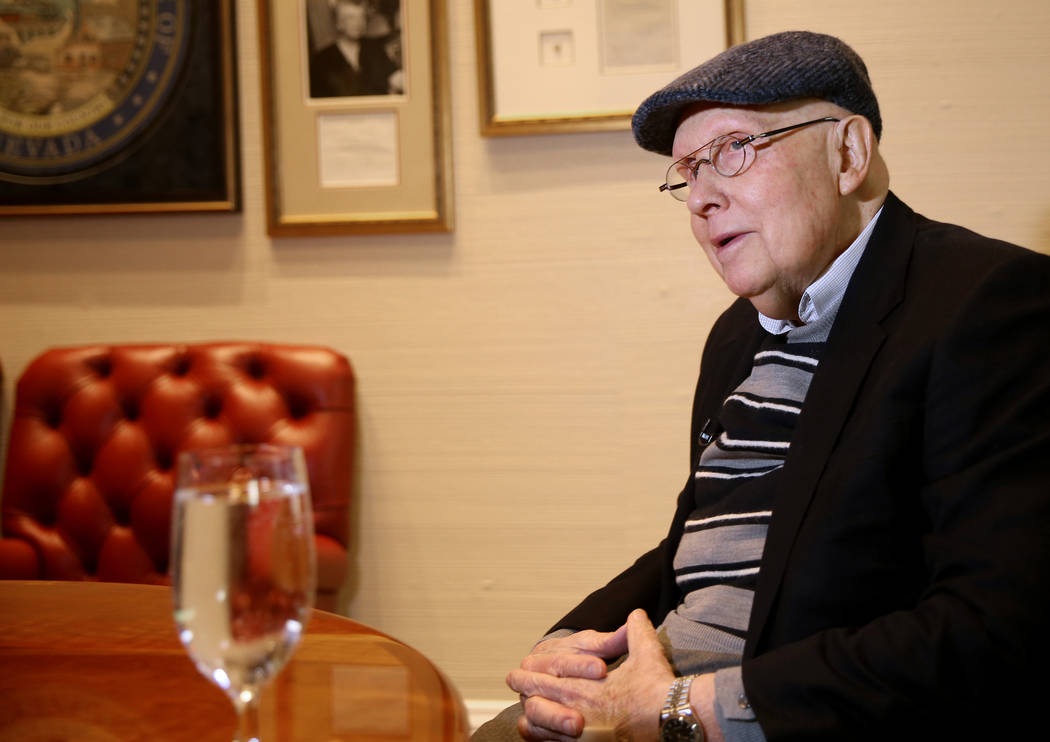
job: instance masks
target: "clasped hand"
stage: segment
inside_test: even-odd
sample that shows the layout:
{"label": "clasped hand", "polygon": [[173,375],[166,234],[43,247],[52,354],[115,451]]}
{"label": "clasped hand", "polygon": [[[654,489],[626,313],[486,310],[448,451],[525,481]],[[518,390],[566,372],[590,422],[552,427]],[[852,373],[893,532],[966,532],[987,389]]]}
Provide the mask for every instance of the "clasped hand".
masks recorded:
{"label": "clasped hand", "polygon": [[[584,727],[610,729],[618,739],[653,740],[658,737],[658,716],[674,674],[654,629],[645,612],[639,609],[631,613],[626,623],[614,632],[582,631],[567,637],[542,641],[507,678],[507,684],[521,696],[525,712],[518,720],[518,729],[523,737],[534,742],[545,740],[572,742],[582,734]],[[610,671],[605,661],[625,654],[629,655],[623,663]]]}

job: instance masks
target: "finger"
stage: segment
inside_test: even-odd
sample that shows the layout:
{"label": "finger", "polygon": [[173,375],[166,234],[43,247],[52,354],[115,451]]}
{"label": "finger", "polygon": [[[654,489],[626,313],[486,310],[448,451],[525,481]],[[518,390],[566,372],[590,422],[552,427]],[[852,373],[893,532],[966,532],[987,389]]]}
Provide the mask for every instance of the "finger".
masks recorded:
{"label": "finger", "polygon": [[524,658],[521,664],[521,669],[561,677],[574,677],[598,680],[606,675],[607,667],[605,661],[593,655],[585,654],[563,654],[549,654],[529,655]]}
{"label": "finger", "polygon": [[576,679],[568,678],[562,679],[552,675],[520,669],[516,669],[507,674],[506,681],[507,685],[514,691],[526,697],[541,696],[557,700],[565,696],[569,696],[569,692],[565,685],[574,681]]}
{"label": "finger", "polygon": [[534,697],[540,697],[570,707],[577,707],[582,699],[587,695],[588,689],[594,686],[594,681],[576,678],[561,678],[546,674],[515,669],[508,674],[506,681],[508,686],[514,691],[530,699]]}
{"label": "finger", "polygon": [[615,631],[605,635],[602,643],[601,650],[604,657],[618,657],[627,653],[629,645],[628,640],[628,624],[626,623]]}
{"label": "finger", "polygon": [[578,737],[582,733],[584,726],[584,718],[579,712],[549,699],[538,696],[528,697],[523,705],[525,712],[519,721],[519,730],[523,723],[531,736],[549,739],[557,738],[549,735],[571,739]]}
{"label": "finger", "polygon": [[517,722],[517,729],[521,737],[529,742],[578,742],[577,738],[566,735],[550,730],[532,726],[525,716],[520,716]]}
{"label": "finger", "polygon": [[625,627],[621,627],[616,632],[601,632],[590,630],[581,631],[565,637],[553,639],[542,642],[534,649],[534,653],[556,653],[575,652],[591,654],[602,657],[615,656],[623,652],[610,652],[609,647],[622,642],[621,634]]}
{"label": "finger", "polygon": [[627,621],[626,639],[630,655],[636,661],[657,660],[662,663],[666,663],[666,657],[663,646],[660,642],[653,626],[644,610],[638,609],[630,614]]}

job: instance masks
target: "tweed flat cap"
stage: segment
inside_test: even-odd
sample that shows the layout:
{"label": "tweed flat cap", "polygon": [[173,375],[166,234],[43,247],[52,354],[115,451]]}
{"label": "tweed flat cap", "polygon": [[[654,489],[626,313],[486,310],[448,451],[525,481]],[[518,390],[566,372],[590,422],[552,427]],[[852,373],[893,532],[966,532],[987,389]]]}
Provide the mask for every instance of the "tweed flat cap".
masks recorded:
{"label": "tweed flat cap", "polygon": [[636,142],[645,149],[670,156],[676,129],[683,111],[692,104],[705,102],[744,105],[762,105],[809,97],[825,99],[851,112],[865,116],[871,123],[877,138],[881,136],[881,118],[878,105],[864,62],[848,45],[836,37],[804,31],[791,31],[774,34],[732,47],[681,76],[647,98],[633,114],[632,126]]}

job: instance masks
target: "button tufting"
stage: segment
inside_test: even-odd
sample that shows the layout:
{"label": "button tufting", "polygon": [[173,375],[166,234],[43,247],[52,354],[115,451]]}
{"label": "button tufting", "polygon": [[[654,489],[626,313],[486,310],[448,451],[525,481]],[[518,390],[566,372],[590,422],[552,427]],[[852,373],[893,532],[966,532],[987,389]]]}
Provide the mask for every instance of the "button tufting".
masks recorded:
{"label": "button tufting", "polygon": [[247,373],[253,378],[258,380],[263,378],[265,374],[265,366],[261,358],[257,356],[254,356],[249,359],[247,366]]}
{"label": "button tufting", "polygon": [[42,415],[46,425],[53,430],[59,428],[62,422],[62,410],[60,404],[48,402],[42,407]]}
{"label": "button tufting", "polygon": [[310,406],[308,402],[300,397],[296,396],[291,396],[287,400],[289,415],[293,420],[300,420],[308,415],[310,411]]}
{"label": "button tufting", "polygon": [[185,376],[189,371],[191,366],[189,356],[182,354],[175,358],[173,369],[174,376]]}
{"label": "button tufting", "polygon": [[122,403],[122,408],[126,419],[130,421],[134,421],[138,419],[140,413],[138,405],[135,401],[129,400],[124,400]]}
{"label": "button tufting", "polygon": [[[234,343],[193,345],[95,346],[51,349],[31,362],[18,383],[8,446],[20,455],[8,458],[8,479],[3,496],[5,537],[18,522],[32,522],[20,535],[48,563],[47,579],[89,579],[155,582],[166,574],[171,504],[176,457],[181,448],[267,439],[276,426],[292,422],[302,444],[313,487],[320,590],[327,606],[343,583],[348,564],[346,548],[352,463],[344,454],[354,443],[353,376],[346,358],[325,349]],[[70,380],[77,384],[71,397]]]}
{"label": "button tufting", "polygon": [[165,450],[156,450],[154,456],[156,465],[159,470],[166,471],[171,469],[174,461],[174,457],[171,451]]}
{"label": "button tufting", "polygon": [[130,525],[130,512],[126,504],[122,503],[110,503],[111,511],[116,524],[123,527]]}
{"label": "button tufting", "polygon": [[77,451],[75,454],[76,468],[79,475],[83,477],[87,477],[91,474],[94,464],[94,456],[92,452]]}
{"label": "button tufting", "polygon": [[220,415],[222,408],[222,402],[220,398],[212,396],[208,396],[203,403],[203,415],[208,419],[215,419]]}
{"label": "button tufting", "polygon": [[112,372],[112,360],[109,355],[105,355],[87,360],[87,365],[93,369],[100,378],[107,378]]}

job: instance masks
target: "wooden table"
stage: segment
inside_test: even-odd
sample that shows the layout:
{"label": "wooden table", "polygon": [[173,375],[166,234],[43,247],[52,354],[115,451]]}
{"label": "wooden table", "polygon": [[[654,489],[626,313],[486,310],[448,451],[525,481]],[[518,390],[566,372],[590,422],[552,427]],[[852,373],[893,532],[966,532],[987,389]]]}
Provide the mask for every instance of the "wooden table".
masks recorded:
{"label": "wooden table", "polygon": [[[197,671],[176,637],[169,588],[141,585],[75,582],[0,581],[0,741],[31,742],[231,742],[235,729],[235,716],[228,698]],[[302,642],[289,664],[261,695],[262,742],[336,742],[366,740],[432,742],[458,742],[467,738],[467,716],[458,694],[438,669],[417,651],[357,622],[324,611],[314,611]]]}

